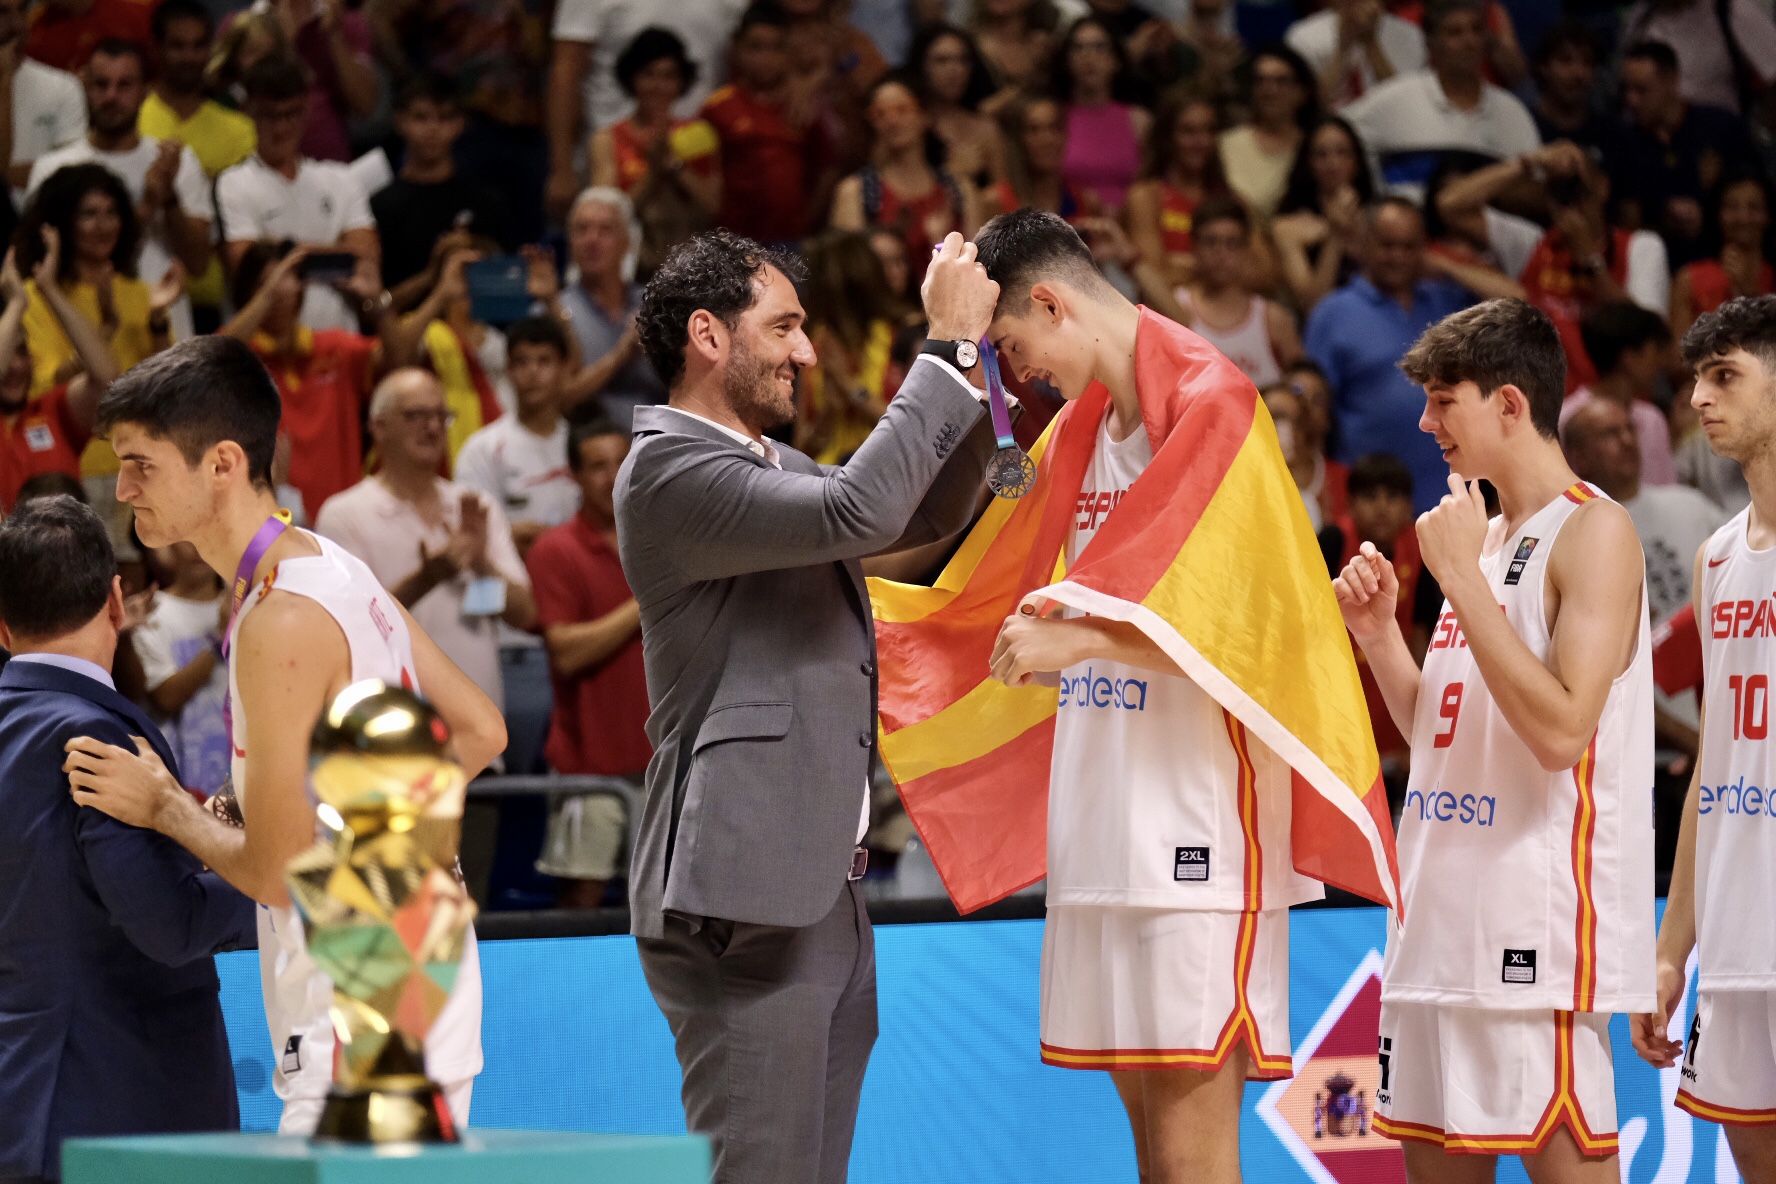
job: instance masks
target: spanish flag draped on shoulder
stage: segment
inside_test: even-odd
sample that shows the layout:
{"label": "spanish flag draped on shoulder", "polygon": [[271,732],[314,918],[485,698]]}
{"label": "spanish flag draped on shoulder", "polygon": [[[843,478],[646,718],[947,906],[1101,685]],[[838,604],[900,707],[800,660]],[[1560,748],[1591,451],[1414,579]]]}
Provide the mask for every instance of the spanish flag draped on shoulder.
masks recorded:
{"label": "spanish flag draped on shoulder", "polygon": [[1008,687],[988,676],[990,651],[1004,619],[1021,608],[1060,606],[1137,625],[1202,689],[1292,767],[1292,862],[1301,873],[1384,904],[1398,905],[1398,875],[1391,826],[1362,687],[1324,562],[1269,417],[1249,380],[1202,338],[1143,307],[1134,346],[1137,393],[1155,457],[1070,569],[1064,570],[1065,543],[1110,395],[1097,384],[1063,410],[1036,446],[1037,482],[1024,499],[994,501],[932,588],[870,580],[878,643],[880,752],[957,908],[967,913],[1005,897],[1045,875],[1046,815],[1058,694],[1051,686]]}

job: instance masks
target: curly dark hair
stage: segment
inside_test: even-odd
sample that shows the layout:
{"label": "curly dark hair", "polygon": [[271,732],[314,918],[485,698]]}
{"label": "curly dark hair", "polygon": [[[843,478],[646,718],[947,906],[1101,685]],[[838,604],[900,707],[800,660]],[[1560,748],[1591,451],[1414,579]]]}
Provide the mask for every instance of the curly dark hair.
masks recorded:
{"label": "curly dark hair", "polygon": [[699,74],[698,64],[691,59],[683,40],[671,30],[657,26],[648,26],[635,35],[620,53],[615,63],[615,77],[625,94],[633,96],[636,76],[645,68],[660,60],[670,60],[678,66],[684,93],[693,89]]}
{"label": "curly dark hair", "polygon": [[737,326],[740,316],[757,302],[760,277],[767,266],[774,267],[793,283],[805,283],[807,269],[795,255],[760,244],[728,230],[717,229],[695,235],[673,249],[645,287],[638,316],[638,334],[649,361],[667,388],[671,388],[683,377],[689,318],[698,310],[708,311],[730,328]]}
{"label": "curly dark hair", "polygon": [[1684,335],[1680,348],[1684,364],[1693,369],[1740,348],[1757,356],[1767,369],[1776,370],[1776,295],[1738,297],[1699,317]]}
{"label": "curly dark hair", "polygon": [[80,204],[88,194],[97,191],[112,199],[119,222],[119,234],[110,259],[116,274],[135,278],[141,229],[136,209],[122,180],[101,164],[85,163],[63,167],[47,177],[31,198],[21,216],[13,239],[19,273],[28,276],[44,256],[42,229],[47,225],[55,228],[61,241],[57,280],[70,283],[76,276],[75,237]]}
{"label": "curly dark hair", "polygon": [[1398,364],[1401,370],[1415,385],[1453,387],[1471,379],[1485,398],[1507,384],[1515,385],[1527,396],[1534,428],[1545,438],[1557,439],[1559,412],[1565,395],[1566,357],[1558,334],[1548,315],[1522,299],[1506,298],[1491,300],[1450,315],[1426,329]]}

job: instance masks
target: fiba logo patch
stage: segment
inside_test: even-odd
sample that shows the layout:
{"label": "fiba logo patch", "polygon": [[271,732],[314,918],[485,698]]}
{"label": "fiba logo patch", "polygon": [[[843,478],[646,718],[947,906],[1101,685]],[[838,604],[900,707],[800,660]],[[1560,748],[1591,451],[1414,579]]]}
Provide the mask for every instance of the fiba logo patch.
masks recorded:
{"label": "fiba logo patch", "polygon": [[300,1072],[302,1064],[300,1050],[303,1037],[299,1034],[293,1034],[287,1040],[281,1060],[281,1071],[287,1075]]}
{"label": "fiba logo patch", "polygon": [[1205,846],[1176,847],[1174,859],[1174,882],[1205,882],[1209,881],[1210,857],[1210,848]]}
{"label": "fiba logo patch", "polygon": [[1509,566],[1503,583],[1508,586],[1519,584],[1527,563],[1540,540],[1535,537],[1525,537],[1521,541]]}

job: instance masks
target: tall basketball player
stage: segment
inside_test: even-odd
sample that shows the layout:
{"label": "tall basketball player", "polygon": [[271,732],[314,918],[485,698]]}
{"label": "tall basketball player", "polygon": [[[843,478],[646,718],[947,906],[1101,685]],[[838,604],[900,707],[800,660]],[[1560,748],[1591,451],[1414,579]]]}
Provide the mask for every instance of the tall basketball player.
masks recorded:
{"label": "tall basketball player", "polygon": [[[284,873],[290,859],[313,844],[317,826],[306,783],[310,735],[326,704],[352,682],[374,678],[424,694],[451,726],[459,762],[472,777],[504,747],[499,710],[441,652],[361,562],[326,539],[282,524],[269,475],[280,415],[279,396],[269,376],[245,345],[225,337],[199,337],[180,344],[132,370],[105,392],[98,418],[122,461],[117,496],[133,508],[138,535],[152,548],[189,540],[213,569],[232,578],[233,614],[222,642],[229,668],[234,789],[243,826],[233,827],[183,793],[155,760],[90,740],[71,741],[68,766],[76,800],[131,824],[160,830],[260,904],[258,925],[263,991],[276,1061],[274,1087],[284,1103],[281,1132],[312,1133],[332,1078],[331,983],[308,956],[299,919],[285,890]],[[427,1069],[442,1085],[457,1125],[467,1122],[472,1080],[481,1068],[479,963],[472,933],[455,989],[427,1040]]]}
{"label": "tall basketball player", "polygon": [[[1750,1184],[1776,1183],[1776,934],[1766,913],[1776,887],[1776,750],[1769,741],[1770,677],[1776,670],[1776,390],[1776,297],[1738,298],[1699,318],[1683,338],[1682,351],[1696,378],[1692,399],[1712,450],[1742,465],[1752,502],[1705,543],[1695,559],[1695,618],[1703,623],[1704,719],[1698,763],[1685,805],[1666,911],[1658,936],[1658,1009],[1635,1019],[1634,1043],[1644,1059],[1665,1068],[1684,1058],[1676,1104],[1693,1115],[1722,1125],[1739,1171]],[[1685,1047],[1669,1039],[1668,1026],[1685,989],[1687,959],[1696,950],[1700,973],[1698,1004]]]}
{"label": "tall basketball player", "polygon": [[[1652,995],[1652,684],[1642,553],[1627,512],[1573,475],[1555,438],[1566,370],[1559,338],[1546,316],[1521,300],[1495,300],[1453,315],[1426,330],[1400,365],[1427,394],[1421,428],[1435,437],[1452,469],[1449,495],[1417,522],[1423,560],[1448,596],[1421,672],[1397,626],[1393,567],[1367,543],[1334,582],[1346,623],[1368,659],[1395,723],[1411,740],[1411,776],[1398,832],[1404,906],[1391,923],[1385,960],[1375,1130],[1403,1142],[1413,1184],[1490,1182],[1498,1154],[1519,1153],[1536,1184],[1581,1184],[1619,1179],[1608,1014],[1641,1010]],[[1502,513],[1490,521],[1474,478],[1487,478],[1497,490]]]}

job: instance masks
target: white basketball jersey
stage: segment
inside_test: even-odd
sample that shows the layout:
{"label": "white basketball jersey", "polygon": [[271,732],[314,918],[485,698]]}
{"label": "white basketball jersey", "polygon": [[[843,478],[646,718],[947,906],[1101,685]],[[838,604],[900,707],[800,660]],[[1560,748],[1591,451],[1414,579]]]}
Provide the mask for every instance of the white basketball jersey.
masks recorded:
{"label": "white basketball jersey", "polygon": [[1776,889],[1776,753],[1769,741],[1770,681],[1776,662],[1776,548],[1752,551],[1747,541],[1749,506],[1716,532],[1705,545],[1701,603],[1705,698],[1697,806],[1695,906],[1701,987],[1706,990],[1776,990],[1776,931],[1762,911]]}
{"label": "white basketball jersey", "polygon": [[[270,589],[305,596],[325,608],[343,631],[351,657],[351,682],[374,678],[419,692],[409,631],[393,597],[381,586],[366,565],[332,541],[310,533],[322,554],[285,560],[245,596],[235,626],[235,636],[246,616]],[[323,1096],[332,1080],[335,1038],[328,1012],[333,999],[330,979],[308,956],[299,915],[294,908],[258,907],[258,937],[265,1008],[276,1061],[273,1086],[281,1099]],[[467,934],[461,970],[452,993],[426,1041],[427,1071],[434,1080],[447,1085],[473,1078],[482,1068],[480,1032],[482,989],[475,935]],[[235,720],[231,765],[235,792],[246,811],[246,768],[251,754],[240,746],[248,733],[236,679],[235,649],[230,648],[229,681]]]}
{"label": "white basketball jersey", "polygon": [[[1596,731],[1576,766],[1553,774],[1544,770],[1489,694],[1459,621],[1445,601],[1422,670],[1413,729],[1409,785],[1397,833],[1405,918],[1391,923],[1382,979],[1384,1000],[1496,1009],[1619,1012],[1651,1010],[1654,998],[1651,647],[1643,579],[1635,650],[1627,668],[1612,684]],[[1548,565],[1562,527],[1585,502],[1605,496],[1583,483],[1572,486],[1505,539],[1503,519],[1493,519],[1480,566],[1516,635],[1546,664],[1552,647],[1544,599]],[[1561,612],[1584,612],[1586,606],[1565,602]]]}
{"label": "white basketball jersey", "polygon": [[[1129,906],[1212,911],[1246,911],[1281,908],[1323,896],[1322,885],[1294,871],[1290,841],[1292,800],[1290,768],[1189,678],[1096,659],[1063,670],[1051,768],[1047,897],[1049,905]],[[1110,438],[1107,414],[1079,499],[1066,553],[1069,565],[1079,556],[1153,457],[1144,427],[1120,442]]]}

